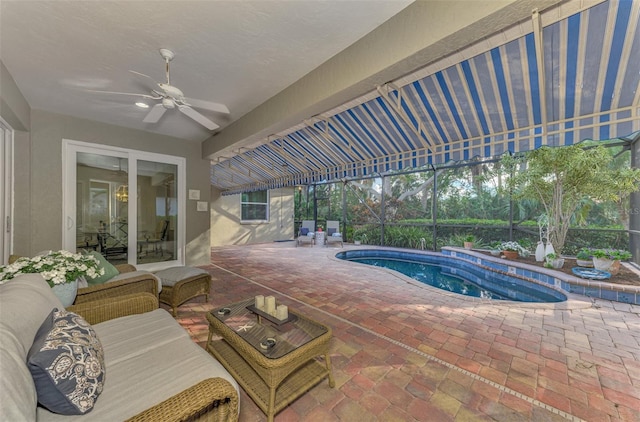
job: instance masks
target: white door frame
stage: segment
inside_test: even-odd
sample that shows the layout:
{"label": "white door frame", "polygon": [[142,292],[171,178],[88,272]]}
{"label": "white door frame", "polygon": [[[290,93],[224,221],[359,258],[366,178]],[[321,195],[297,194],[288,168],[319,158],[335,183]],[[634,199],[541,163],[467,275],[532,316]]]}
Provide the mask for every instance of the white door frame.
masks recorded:
{"label": "white door frame", "polygon": [[2,165],[0,187],[0,264],[5,264],[8,260],[9,255],[12,253],[13,239],[13,199],[14,201],[13,170],[13,152],[14,130],[0,117],[0,162]]}
{"label": "white door frame", "polygon": [[[135,262],[137,253],[129,254],[129,263],[134,264],[140,269],[155,270],[170,266],[185,265],[186,221],[186,160],[182,157],[173,156],[85,142],[63,139],[62,144],[63,156],[62,162],[63,174],[62,178],[63,186],[63,212],[62,231],[63,249],[76,250],[76,158],[78,152],[116,156],[128,159],[128,183],[130,196],[137,191],[137,160],[164,162],[177,165],[178,171],[178,187],[177,252],[173,260],[141,265]],[[128,207],[129,233],[137,233],[137,214],[136,206]],[[137,236],[128,236],[128,251],[137,251]]]}

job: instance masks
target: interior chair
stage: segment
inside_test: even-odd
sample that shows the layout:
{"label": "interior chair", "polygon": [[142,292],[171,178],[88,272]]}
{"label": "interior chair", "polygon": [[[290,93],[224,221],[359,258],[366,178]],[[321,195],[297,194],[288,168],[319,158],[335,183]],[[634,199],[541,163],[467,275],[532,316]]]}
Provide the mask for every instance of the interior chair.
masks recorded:
{"label": "interior chair", "polygon": [[315,220],[303,220],[298,233],[296,244],[297,247],[305,243],[315,244]]}
{"label": "interior chair", "polygon": [[327,245],[335,243],[340,243],[340,246],[343,247],[343,238],[340,232],[340,225],[339,221],[335,221],[327,220],[326,224],[327,230],[325,241],[326,246]]}
{"label": "interior chair", "polygon": [[[167,239],[170,222],[169,220],[160,220],[157,224],[156,230],[153,234],[146,233],[142,238],[138,240],[139,245],[146,242],[147,248],[147,253],[150,246],[154,246],[153,247],[154,254],[160,253],[160,256],[163,256],[163,250],[164,252],[163,244]],[[139,251],[141,253],[141,245]]]}

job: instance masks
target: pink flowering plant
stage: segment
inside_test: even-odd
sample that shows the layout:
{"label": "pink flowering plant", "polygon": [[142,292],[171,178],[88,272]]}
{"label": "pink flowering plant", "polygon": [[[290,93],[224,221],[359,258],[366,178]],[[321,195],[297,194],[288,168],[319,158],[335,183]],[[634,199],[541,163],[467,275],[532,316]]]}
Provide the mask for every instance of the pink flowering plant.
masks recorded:
{"label": "pink flowering plant", "polygon": [[55,252],[51,252],[45,255],[41,255],[31,258],[25,257],[17,259],[14,263],[0,267],[0,285],[8,281],[21,274],[36,273],[40,273],[47,282],[52,287],[59,284],[71,283],[81,277],[85,277],[94,278],[104,274],[104,268],[100,268],[99,262],[95,257],[62,250]]}

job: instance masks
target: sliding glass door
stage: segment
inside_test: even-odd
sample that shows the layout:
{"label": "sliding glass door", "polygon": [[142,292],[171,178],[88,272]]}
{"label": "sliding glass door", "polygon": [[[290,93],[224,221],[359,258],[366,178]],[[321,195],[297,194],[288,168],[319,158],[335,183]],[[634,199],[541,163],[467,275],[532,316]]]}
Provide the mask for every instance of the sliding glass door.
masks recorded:
{"label": "sliding glass door", "polygon": [[12,229],[13,225],[12,220],[13,171],[13,155],[12,151],[13,143],[13,132],[9,126],[0,118],[0,265],[5,264],[11,251]]}
{"label": "sliding glass door", "polygon": [[185,172],[183,158],[101,146],[65,140],[65,201],[64,248],[70,250],[96,250],[113,264],[129,263],[141,268],[155,269],[184,263],[184,196]]}

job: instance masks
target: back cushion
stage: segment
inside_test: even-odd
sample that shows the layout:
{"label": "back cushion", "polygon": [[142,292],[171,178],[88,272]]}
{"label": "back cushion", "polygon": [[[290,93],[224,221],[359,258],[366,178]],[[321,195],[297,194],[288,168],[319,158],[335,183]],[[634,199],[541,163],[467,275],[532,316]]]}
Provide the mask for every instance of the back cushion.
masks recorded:
{"label": "back cushion", "polygon": [[89,285],[93,285],[105,283],[107,281],[108,281],[119,274],[119,272],[117,268],[109,262],[108,262],[104,256],[96,251],[92,251],[88,253],[99,261],[99,268],[104,268],[105,274],[92,279],[87,277],[86,280]]}
{"label": "back cushion", "polygon": [[28,364],[35,383],[39,403],[52,412],[67,415],[80,415],[91,411],[98,397],[102,393],[105,373],[103,348],[94,330],[80,315],[64,310],[53,310],[40,327],[28,356]]}
{"label": "back cushion", "polygon": [[0,286],[0,348],[0,390],[2,394],[0,401],[0,420],[4,421],[23,420],[36,420],[37,399],[35,386],[26,364],[27,355],[39,328],[52,309],[57,308],[63,309],[63,305],[53,293],[50,287],[40,274],[25,274],[8,281]]}

